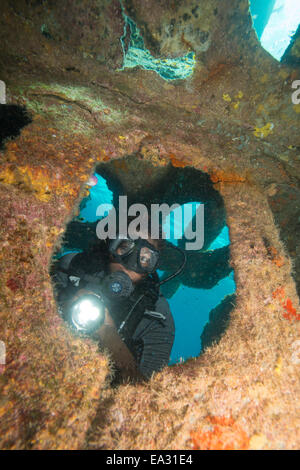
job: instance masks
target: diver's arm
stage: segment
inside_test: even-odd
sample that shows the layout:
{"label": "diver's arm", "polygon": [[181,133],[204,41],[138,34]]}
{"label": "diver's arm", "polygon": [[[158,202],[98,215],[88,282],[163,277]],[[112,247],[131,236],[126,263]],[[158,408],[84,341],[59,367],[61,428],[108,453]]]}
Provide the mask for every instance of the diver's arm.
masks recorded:
{"label": "diver's arm", "polygon": [[145,378],[139,370],[138,365],[134,357],[118,333],[117,329],[112,318],[106,309],[106,314],[104,323],[95,334],[94,337],[97,337],[100,341],[101,348],[107,349],[112,360],[120,371],[123,379],[145,380]]}
{"label": "diver's arm", "polygon": [[[81,267],[83,263],[85,253],[75,254],[72,253],[71,256],[66,255],[59,260],[55,267],[54,281],[56,285],[57,299],[63,312],[68,310],[68,305],[75,300],[78,295],[90,292],[96,292],[99,285],[99,281],[95,280],[95,286],[92,282],[88,282],[82,289],[79,282],[76,287],[70,280],[70,276],[74,278],[87,278]],[[117,329],[112,318],[106,309],[105,321],[103,325],[92,335],[95,340],[100,341],[101,347],[108,350],[113,361],[120,370],[123,379],[143,380],[144,376],[139,371],[138,365],[134,357],[118,333]]]}

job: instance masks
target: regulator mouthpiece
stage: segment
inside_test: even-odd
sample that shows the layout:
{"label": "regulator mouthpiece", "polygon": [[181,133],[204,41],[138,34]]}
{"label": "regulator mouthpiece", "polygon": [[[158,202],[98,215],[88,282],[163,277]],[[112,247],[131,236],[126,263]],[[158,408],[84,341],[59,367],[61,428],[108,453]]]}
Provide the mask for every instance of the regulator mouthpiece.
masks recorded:
{"label": "regulator mouthpiece", "polygon": [[116,271],[105,278],[103,285],[103,291],[106,296],[111,300],[125,298],[130,296],[134,289],[133,283],[129,276],[125,273],[121,271]]}

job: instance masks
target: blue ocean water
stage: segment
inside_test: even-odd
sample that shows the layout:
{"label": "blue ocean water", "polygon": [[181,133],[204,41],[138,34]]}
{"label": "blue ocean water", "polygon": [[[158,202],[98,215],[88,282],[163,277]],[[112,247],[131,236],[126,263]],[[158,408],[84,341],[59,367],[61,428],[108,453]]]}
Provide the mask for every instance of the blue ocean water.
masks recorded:
{"label": "blue ocean water", "polygon": [[211,290],[192,288],[185,286],[180,287],[171,299],[168,299],[175,323],[175,339],[170,358],[169,364],[181,362],[189,358],[198,356],[201,351],[201,341],[200,337],[204,327],[208,321],[210,311],[218,305],[225,296],[235,292],[235,284],[232,272],[228,277],[223,279],[215,286]]}
{"label": "blue ocean water", "polygon": [[[224,297],[235,292],[235,285],[233,271],[229,276],[223,279],[211,289],[205,289],[193,288],[181,285],[174,295],[168,300],[173,316],[175,324],[175,340],[172,350],[169,365],[180,362],[192,357],[197,357],[201,351],[201,342],[200,338],[202,331],[209,319],[209,312],[218,305]],[[201,202],[190,202],[182,206],[191,206],[190,217],[177,217],[180,209],[174,210],[173,217],[168,216],[163,227],[166,233],[170,225],[170,236],[167,240],[176,245],[179,243],[177,238],[185,229],[195,215],[196,211]],[[207,249],[212,250],[226,246],[230,243],[228,227],[226,225],[220,234],[210,245]],[[163,278],[163,273],[159,272],[160,277]]]}
{"label": "blue ocean water", "polygon": [[98,206],[101,204],[107,204],[113,207],[112,203],[113,201],[113,193],[109,190],[105,179],[99,174],[95,173],[94,175],[97,179],[97,184],[89,188],[89,196],[83,199],[80,205],[81,207],[80,213],[78,217],[84,222],[94,222],[100,219],[96,214]]}
{"label": "blue ocean water", "polygon": [[[233,271],[229,276],[223,279],[210,290],[193,288],[181,285],[172,297],[168,300],[173,316],[175,324],[175,339],[170,358],[170,364],[184,361],[191,357],[197,357],[201,350],[201,341],[200,337],[204,327],[208,320],[210,311],[218,305],[225,296],[235,292],[235,285]],[[112,204],[113,198],[113,193],[109,190],[105,179],[100,174],[95,174],[98,180],[96,185],[91,187],[89,196],[81,204],[82,209],[77,217],[84,222],[93,222],[101,218],[96,216],[97,207],[101,204]],[[170,228],[170,236],[167,240],[176,245],[178,241],[179,236],[183,234],[185,229],[195,215],[201,201],[195,201],[183,205],[166,218],[163,228],[166,234]],[[230,244],[228,228],[226,225],[220,234],[208,248],[211,250]],[[162,278],[164,273],[159,271],[158,275]],[[181,211],[182,216],[179,215]]]}
{"label": "blue ocean water", "polygon": [[196,213],[201,203],[196,201],[194,201],[181,205],[172,211],[166,218],[163,224],[163,230],[166,236],[167,236],[167,240],[177,246],[179,241],[182,238],[186,229],[196,215]]}
{"label": "blue ocean water", "polygon": [[250,0],[250,9],[253,20],[253,25],[256,31],[262,45],[272,56],[279,61],[290,43],[291,38],[296,31],[300,21],[300,4],[299,0]]}

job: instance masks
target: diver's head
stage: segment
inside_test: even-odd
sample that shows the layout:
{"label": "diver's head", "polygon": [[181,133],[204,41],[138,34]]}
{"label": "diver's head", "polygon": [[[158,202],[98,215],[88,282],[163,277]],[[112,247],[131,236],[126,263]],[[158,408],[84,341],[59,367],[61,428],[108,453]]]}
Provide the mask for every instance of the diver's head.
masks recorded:
{"label": "diver's head", "polygon": [[133,234],[131,233],[131,238],[127,235],[123,237],[120,233],[116,239],[109,241],[110,262],[109,266],[110,272],[121,271],[125,272],[131,279],[135,283],[145,279],[150,274],[154,272],[157,268],[159,257],[159,253],[162,246],[162,240],[158,240],[152,239],[149,233],[140,231]]}
{"label": "diver's head", "polygon": [[118,238],[110,242],[109,249],[111,256],[111,260],[109,266],[111,272],[119,271],[123,271],[130,277],[133,282],[138,282],[145,278],[156,270],[159,259],[159,248],[157,241],[149,238],[138,238],[136,241],[129,238]]}

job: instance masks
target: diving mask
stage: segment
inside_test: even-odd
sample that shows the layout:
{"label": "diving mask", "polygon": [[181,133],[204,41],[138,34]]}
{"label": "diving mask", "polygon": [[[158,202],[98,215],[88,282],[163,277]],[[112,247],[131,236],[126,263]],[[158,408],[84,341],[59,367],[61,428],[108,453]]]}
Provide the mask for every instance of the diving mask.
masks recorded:
{"label": "diving mask", "polygon": [[117,239],[111,241],[109,245],[109,251],[117,262],[123,265],[127,269],[142,274],[154,272],[157,267],[159,259],[159,251],[155,249],[153,245],[146,240],[141,238],[134,240],[124,237],[119,236]]}

